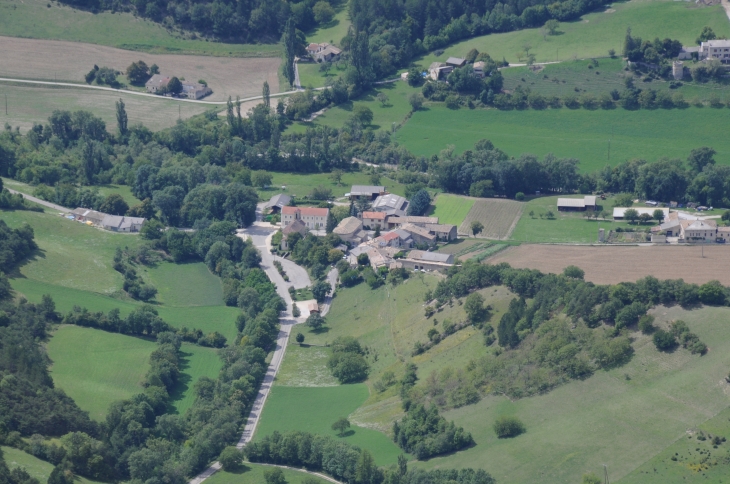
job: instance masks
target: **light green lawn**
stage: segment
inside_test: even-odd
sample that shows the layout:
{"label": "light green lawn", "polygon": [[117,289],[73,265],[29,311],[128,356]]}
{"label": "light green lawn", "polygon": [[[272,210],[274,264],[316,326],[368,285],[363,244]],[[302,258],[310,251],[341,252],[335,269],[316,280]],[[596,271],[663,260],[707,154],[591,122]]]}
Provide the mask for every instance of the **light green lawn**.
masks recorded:
{"label": "light green lawn", "polygon": [[222,362],[218,355],[216,350],[212,348],[206,348],[195,345],[184,343],[181,348],[180,353],[181,358],[180,365],[181,374],[177,385],[170,394],[172,405],[176,413],[180,414],[184,414],[187,409],[191,407],[195,399],[194,385],[200,377],[204,376],[216,380],[222,367]]}
{"label": "light green lawn", "polygon": [[474,199],[470,199],[453,195],[439,194],[434,203],[434,209],[431,215],[439,218],[439,224],[450,224],[459,226],[463,222],[469,211],[474,203]]}
{"label": "light green lawn", "polygon": [[[535,198],[527,203],[510,239],[518,242],[543,243],[567,242],[578,243],[594,243],[598,241],[598,229],[603,227],[608,235],[608,230],[614,230],[618,227],[637,227],[626,222],[612,220],[612,213],[613,203],[612,199],[603,201],[599,199],[598,202],[607,214],[607,220],[586,219],[586,212],[565,212],[557,210],[557,196]],[[555,219],[541,218],[541,214],[545,215],[548,211],[552,211]],[[645,229],[652,224],[638,226]],[[529,212],[533,212],[532,217]]]}
{"label": "light green lawn", "polygon": [[[300,430],[325,435],[337,436],[337,432],[331,429],[331,425],[340,417],[347,417],[368,399],[368,388],[363,383],[328,387],[290,387],[274,385],[268,398],[256,434],[256,440],[275,431]],[[371,452],[377,464],[382,466],[395,464],[400,450],[387,436],[378,431],[356,426],[352,426],[346,436],[341,438],[346,442],[366,449]]]}
{"label": "light green lawn", "polygon": [[[10,470],[20,467],[25,469],[32,478],[38,479],[41,483],[45,483],[50,475],[54,468],[53,464],[42,460],[32,455],[15,448],[3,446],[1,448],[4,455],[4,459]],[[79,484],[86,484],[95,482],[80,476],[76,475],[74,481]]]}
{"label": "light green lawn", "polygon": [[339,46],[342,38],[346,36],[351,23],[349,19],[347,2],[342,2],[342,5],[337,8],[337,12],[332,22],[305,35],[309,43],[321,43],[325,42]]}
{"label": "light green lawn", "polygon": [[149,367],[149,356],[156,347],[154,342],[143,339],[94,329],[71,326],[63,326],[54,333],[47,346],[49,356],[53,363],[51,371],[55,386],[62,389],[84,410],[89,412],[91,417],[98,421],[103,420],[111,402],[128,398],[143,390],[141,383]]}
{"label": "light green lawn", "polygon": [[[304,174],[272,172],[273,178],[271,188],[264,190],[258,189],[259,197],[263,200],[268,200],[274,195],[282,192],[292,196],[300,197],[307,196],[315,188],[320,185],[331,189],[334,197],[342,197],[351,190],[352,185],[371,185],[370,175],[363,172],[348,172],[343,174],[340,184],[336,185],[327,173]],[[405,186],[392,179],[382,176],[380,182],[392,194],[405,195]],[[286,186],[286,190],[282,190],[282,186]]]}
{"label": "light green lawn", "polygon": [[98,187],[100,194],[106,197],[112,194],[117,194],[121,195],[130,207],[137,205],[142,202],[131,193],[131,187],[124,185],[104,185]]}
{"label": "light green lawn", "polygon": [[[580,482],[581,475],[589,471],[603,476],[603,465],[607,464],[611,483],[637,470],[649,471],[651,479],[635,472],[626,482],[720,482],[685,472],[665,481],[659,478],[667,476],[666,454],[676,440],[686,438],[687,432],[728,408],[726,375],[730,362],[730,326],[724,323],[730,315],[728,308],[710,308],[688,311],[677,308],[660,308],[655,312],[661,325],[672,319],[684,319],[698,336],[710,346],[710,352],[700,357],[680,348],[672,353],[658,353],[649,336],[633,333],[635,354],[629,363],[614,370],[602,371],[583,381],[574,381],[543,395],[514,401],[498,396],[487,397],[477,404],[446,412],[444,416],[469,430],[476,441],[476,447],[414,465],[425,468],[483,467],[502,484],[531,482],[552,483]],[[526,433],[514,439],[497,439],[491,427],[495,419],[502,415],[515,415],[525,423]],[[654,477],[651,462],[664,473]],[[727,455],[725,449],[713,452],[713,456]],[[711,475],[716,479],[723,470],[719,469]]]}
{"label": "light green lawn", "polygon": [[[336,128],[341,127],[352,115],[353,109],[357,106],[365,106],[373,111],[373,119],[370,129],[383,129],[390,132],[394,124],[400,125],[411,110],[408,98],[414,93],[420,92],[419,88],[410,87],[406,82],[398,81],[392,83],[384,84],[362,96],[355,101],[350,101],[331,108],[312,122],[308,123],[298,122],[293,124],[289,129],[293,132],[303,132],[307,127],[324,125]],[[384,93],[389,99],[384,106],[376,97],[379,93]]]}
{"label": "light green lawn", "polygon": [[297,66],[299,73],[300,84],[304,88],[316,88],[325,86],[328,78],[334,81],[339,76],[343,74],[345,70],[344,67],[338,68],[333,65],[327,73],[320,71],[320,64],[315,62],[299,62]]}
{"label": "light green lawn", "polygon": [[[272,468],[261,464],[245,463],[240,469],[233,472],[219,471],[207,480],[211,484],[262,484],[266,482],[264,476],[264,471]],[[313,479],[318,483],[325,484],[329,481],[298,471],[286,469],[282,469],[287,484],[301,484],[308,477]]]}
{"label": "light green lawn", "polygon": [[632,28],[632,34],[646,40],[652,40],[656,37],[678,39],[685,45],[695,45],[695,40],[704,26],[710,26],[719,36],[730,36],[730,24],[721,6],[697,7],[694,2],[680,2],[660,0],[639,0],[625,3],[617,2],[611,5],[613,13],[601,12],[587,14],[573,22],[560,23],[560,36],[543,36],[539,29],[529,29],[507,33],[486,35],[463,41],[446,48],[443,54],[437,57],[430,54],[420,60],[420,65],[427,67],[432,61],[443,61],[451,56],[462,57],[472,48],[488,53],[495,59],[500,60],[504,57],[511,63],[519,62],[517,53],[523,51],[526,44],[531,46],[530,52],[535,55],[537,63],[576,58],[607,57],[609,49],[613,49],[620,55],[627,27]]}
{"label": "light green lawn", "polygon": [[203,262],[179,264],[165,262],[146,269],[148,278],[158,290],[157,300],[163,305],[180,307],[187,306],[223,306],[222,284],[220,278],[214,275]]}
{"label": "light green lawn", "polygon": [[184,39],[180,33],[167,30],[157,23],[134,16],[130,13],[111,12],[93,13],[39,0],[25,0],[21,2],[3,2],[0,6],[0,35],[19,37],[60,40],[91,43],[127,49],[156,53],[200,54],[230,56],[256,56],[275,57],[279,55],[280,49],[279,44],[230,44]]}
{"label": "light green lawn", "polygon": [[730,137],[725,136],[724,123],[728,115],[727,109],[701,108],[693,107],[680,110],[647,110],[629,111],[619,108],[612,110],[559,109],[515,111],[500,111],[495,109],[451,110],[440,104],[429,106],[427,110],[417,112],[395,135],[397,141],[417,155],[430,156],[453,144],[459,153],[471,148],[481,139],[489,139],[498,148],[513,156],[530,153],[541,157],[549,153],[562,157],[573,157],[579,159],[581,172],[593,172],[607,165],[615,165],[628,159],[641,158],[651,161],[664,157],[686,159],[691,149],[703,146],[711,146],[718,152],[716,159],[719,164],[730,164]]}

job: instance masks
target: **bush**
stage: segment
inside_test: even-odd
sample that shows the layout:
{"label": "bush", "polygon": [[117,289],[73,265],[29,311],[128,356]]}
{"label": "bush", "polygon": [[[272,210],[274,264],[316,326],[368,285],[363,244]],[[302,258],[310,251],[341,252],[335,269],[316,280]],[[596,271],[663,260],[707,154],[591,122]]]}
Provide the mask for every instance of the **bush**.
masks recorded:
{"label": "bush", "polygon": [[525,432],[525,428],[522,422],[515,417],[506,416],[502,416],[495,421],[493,428],[498,438],[513,438]]}
{"label": "bush", "polygon": [[583,270],[574,265],[570,265],[565,268],[563,272],[565,276],[570,278],[583,280],[585,274]]}
{"label": "bush", "polygon": [[642,333],[647,334],[651,334],[655,329],[653,324],[654,320],[654,317],[650,315],[643,315],[639,320],[638,324],[638,328]]}
{"label": "bush", "polygon": [[520,201],[524,201],[525,197],[525,194],[522,192],[517,192],[515,195],[515,200]]}
{"label": "bush", "polygon": [[352,383],[361,381],[367,378],[369,370],[369,366],[363,355],[364,351],[357,340],[351,337],[337,337],[332,344],[332,354],[328,360],[327,364],[333,375],[342,383]]}
{"label": "bush", "polygon": [[654,344],[659,351],[669,351],[676,347],[677,343],[674,335],[659,328],[654,334],[653,339]]}
{"label": "bush", "polygon": [[228,446],[220,454],[218,459],[222,466],[225,471],[230,471],[235,470],[241,465],[243,456],[241,451],[239,451],[236,447]]}

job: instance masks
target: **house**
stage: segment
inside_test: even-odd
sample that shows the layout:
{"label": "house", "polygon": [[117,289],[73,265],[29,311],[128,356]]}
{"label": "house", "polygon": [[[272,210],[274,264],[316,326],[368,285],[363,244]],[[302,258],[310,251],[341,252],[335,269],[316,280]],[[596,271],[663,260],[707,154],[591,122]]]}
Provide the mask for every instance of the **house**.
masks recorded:
{"label": "house", "polygon": [[596,196],[584,196],[583,199],[577,198],[558,198],[557,203],[557,207],[558,211],[584,211],[588,209],[595,210],[596,206]]}
{"label": "house", "polygon": [[399,239],[399,243],[401,248],[409,248],[413,246],[413,239],[410,233],[401,229],[397,229],[392,232],[398,233]]}
{"label": "house", "polygon": [[375,229],[375,227],[385,228],[386,215],[384,212],[372,211],[365,211],[361,213],[362,222],[363,226],[368,229]]}
{"label": "house", "polygon": [[[665,221],[657,227],[658,231],[663,231],[667,237],[681,237],[681,225],[680,221],[677,216],[672,219]],[[651,229],[654,230],[654,228]]]}
{"label": "house", "polygon": [[483,61],[478,61],[473,64],[473,74],[478,77],[480,78],[484,78],[485,74],[484,69],[485,71],[486,63]]}
{"label": "house", "polygon": [[75,208],[71,213],[75,220],[82,222],[89,223],[97,226],[101,226],[104,218],[107,214],[100,212],[84,208]]}
{"label": "house", "polygon": [[683,46],[680,51],[678,55],[678,60],[690,60],[694,57],[698,57],[700,48],[699,46]]}
{"label": "house", "polygon": [[715,40],[711,40],[701,43],[699,50],[699,59],[715,59],[719,60],[723,63],[727,63],[730,62],[730,40],[722,40],[719,39]]}
{"label": "house", "polygon": [[681,232],[680,238],[687,242],[713,242],[717,239],[718,230],[716,222],[712,220],[680,220]]}
{"label": "house", "polygon": [[395,253],[385,248],[381,249],[372,247],[367,251],[367,253],[371,267],[376,271],[381,267],[386,267],[390,265],[393,261],[393,257]]}
{"label": "house", "polygon": [[401,226],[400,229],[409,233],[416,244],[433,244],[436,240],[436,236],[430,233],[426,228],[422,227],[409,223],[408,223]]}
{"label": "house", "polygon": [[372,204],[372,210],[378,212],[383,212],[387,215],[405,216],[409,201],[403,197],[393,194],[385,194],[377,197]]}
{"label": "house", "polygon": [[305,224],[308,229],[325,229],[329,215],[329,208],[297,207],[284,206],[281,210],[282,218],[281,223],[283,228],[296,220],[300,220]]}
{"label": "house", "polygon": [[102,228],[113,231],[122,232],[138,232],[144,223],[145,219],[138,217],[130,217],[110,215],[106,215],[101,222]]}
{"label": "house", "polygon": [[362,232],[363,224],[361,220],[355,217],[347,217],[341,221],[333,231],[333,233],[339,236],[344,241],[353,243],[356,242],[358,243],[362,241],[362,237],[359,232]]}
{"label": "house", "polygon": [[437,81],[444,79],[452,72],[454,67],[448,65],[444,63],[437,62],[433,62],[428,69],[428,78]]}
{"label": "house", "polygon": [[270,209],[272,213],[281,213],[282,208],[289,205],[291,197],[285,194],[278,194],[271,197],[269,201],[264,207],[265,208]]}
{"label": "house", "polygon": [[[387,232],[378,237],[377,237],[370,242],[370,245],[380,248],[388,247],[399,248],[401,247],[401,239],[399,234],[395,231],[390,231],[392,232]],[[407,234],[409,237],[410,239],[410,234]]]}
{"label": "house", "polygon": [[453,266],[454,258],[453,254],[446,254],[416,250],[412,250],[405,259],[399,259],[398,264],[402,267],[417,270],[444,271],[450,267]]}
{"label": "house", "polygon": [[615,207],[613,210],[613,216],[614,220],[623,220],[625,212],[629,209],[633,209],[637,211],[639,215],[646,214],[652,216],[656,210],[660,210],[664,212],[664,220],[669,220],[669,208],[652,208],[630,207]]}
{"label": "house", "polygon": [[466,60],[462,58],[450,57],[446,60],[446,65],[451,66],[454,68],[457,68],[462,67],[466,65]]}
{"label": "house", "polygon": [[159,75],[161,74],[154,74],[145,84],[147,92],[152,93],[158,93],[158,91],[166,89],[168,84],[171,79],[170,77]]}
{"label": "house", "polygon": [[320,312],[318,302],[317,304],[316,300],[312,300],[312,301],[307,302],[307,309],[309,312],[311,314]]}
{"label": "house", "polygon": [[199,83],[195,83],[186,81],[182,81],[182,90],[181,97],[198,100],[212,93],[212,89],[211,89],[206,85]]}
{"label": "house", "polygon": [[730,242],[730,227],[718,227],[717,230],[716,238],[716,242],[725,243],[726,243]]}
{"label": "house", "polygon": [[295,220],[282,229],[281,250],[289,250],[288,242],[287,241],[290,234],[295,233],[299,233],[303,238],[308,233],[308,229],[302,220]]}
{"label": "house", "polygon": [[377,197],[386,193],[384,186],[369,186],[353,185],[349,193],[349,197],[351,200],[364,199],[371,201],[377,198]]}
{"label": "house", "polygon": [[418,226],[424,227],[428,224],[438,224],[438,217],[412,216],[387,216],[387,225],[389,229],[403,225],[409,223]]}
{"label": "house", "polygon": [[328,43],[310,43],[306,48],[308,55],[317,62],[330,62],[338,59],[342,51],[342,50]]}
{"label": "house", "polygon": [[357,257],[361,254],[366,253],[373,247],[364,243],[357,246],[350,250],[346,257],[351,267],[356,267],[358,264]]}
{"label": "house", "polygon": [[447,224],[427,224],[423,227],[440,240],[451,241],[457,239],[457,228],[455,225]]}

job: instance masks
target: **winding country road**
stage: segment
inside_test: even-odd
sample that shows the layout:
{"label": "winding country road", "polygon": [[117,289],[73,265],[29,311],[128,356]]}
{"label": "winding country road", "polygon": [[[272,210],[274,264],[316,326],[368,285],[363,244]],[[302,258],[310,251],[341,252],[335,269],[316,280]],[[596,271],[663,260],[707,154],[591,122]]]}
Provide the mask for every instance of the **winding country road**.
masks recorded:
{"label": "winding country road", "polygon": [[44,206],[48,207],[63,213],[67,213],[71,211],[71,209],[45,201],[24,193],[5,187],[10,193],[14,194],[18,194],[22,195],[24,199],[38,204]]}

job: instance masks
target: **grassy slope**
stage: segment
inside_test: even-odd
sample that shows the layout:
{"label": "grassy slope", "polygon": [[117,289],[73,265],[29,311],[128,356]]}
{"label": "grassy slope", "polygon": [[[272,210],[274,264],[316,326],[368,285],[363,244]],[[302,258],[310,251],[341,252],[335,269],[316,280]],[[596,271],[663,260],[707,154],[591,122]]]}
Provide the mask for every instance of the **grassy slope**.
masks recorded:
{"label": "grassy slope", "polygon": [[195,399],[193,388],[194,383],[201,377],[205,376],[213,379],[217,378],[222,366],[222,362],[218,356],[216,350],[211,348],[206,348],[186,343],[181,348],[181,363],[180,367],[181,373],[178,384],[170,395],[173,407],[177,413],[182,414],[191,407]]}
{"label": "grassy slope", "polygon": [[223,306],[221,279],[211,273],[203,262],[184,264],[163,263],[147,270],[149,278],[159,291],[157,299],[163,304],[177,307],[186,306]]}
{"label": "grassy slope", "polygon": [[626,28],[631,27],[633,35],[652,41],[655,37],[678,39],[686,45],[694,45],[695,39],[705,25],[711,26],[718,36],[730,36],[730,25],[720,5],[698,8],[694,3],[650,0],[613,4],[614,13],[601,12],[584,15],[580,20],[560,24],[561,35],[543,37],[539,29],[530,29],[508,33],[488,35],[467,40],[448,47],[441,56],[427,55],[419,63],[425,67],[435,60],[443,61],[450,56],[462,57],[472,48],[488,53],[495,59],[505,58],[512,63],[518,62],[517,53],[523,50],[526,43],[532,47],[531,53],[535,54],[537,62],[546,62],[565,59],[607,56],[609,48],[621,53]]}
{"label": "grassy slope", "polygon": [[[54,467],[51,463],[41,460],[36,457],[15,448],[2,446],[2,450],[4,454],[4,459],[8,466],[11,470],[17,467],[24,468],[33,478],[37,479],[42,483],[46,483]],[[80,476],[76,475],[74,481],[79,484],[86,484],[95,482]]]}
{"label": "grassy slope", "polygon": [[[334,19],[330,24],[322,28],[317,29],[307,34],[307,42],[312,43],[323,43],[325,42],[339,46],[342,38],[346,36],[351,23],[348,17],[347,6],[345,1],[344,4],[339,7]],[[342,72],[334,68],[326,74],[319,71],[319,64],[303,62],[298,64],[300,82],[303,87],[321,87],[325,85],[325,81],[327,77],[335,77]]]}
{"label": "grassy slope", "polygon": [[[178,119],[178,115],[183,119],[202,113],[209,108],[205,105],[186,102],[171,101],[114,92],[81,89],[31,86],[26,84],[4,84],[0,85],[0,95],[7,95],[8,103],[8,116],[4,116],[3,123],[7,122],[14,127],[19,126],[23,134],[35,124],[45,124],[53,110],[87,110],[100,117],[106,122],[107,130],[115,133],[117,128],[115,104],[120,98],[124,101],[129,120],[129,125],[140,123],[154,131],[174,126]],[[4,114],[4,97],[2,114]]]}
{"label": "grassy slope", "polygon": [[[212,484],[260,484],[265,482],[264,471],[271,468],[260,464],[245,463],[239,470],[233,472],[219,471],[207,480]],[[306,474],[307,473],[286,469],[282,469],[285,479],[288,484],[301,484],[307,476],[313,479],[318,483],[325,484],[328,482],[317,477]]]}
{"label": "grassy slope", "polygon": [[[635,355],[627,365],[607,372],[600,372],[584,381],[576,381],[543,395],[511,402],[503,397],[488,397],[477,404],[448,412],[444,415],[471,430],[477,445],[471,449],[417,465],[427,468],[482,466],[503,484],[536,481],[547,483],[578,482],[583,473],[591,471],[600,474],[607,463],[612,483],[648,462],[678,439],[686,437],[685,431],[700,425],[728,407],[725,378],[730,361],[730,327],[723,323],[729,315],[727,308],[707,308],[691,311],[661,308],[656,313],[661,320],[683,319],[711,348],[707,355],[700,357],[681,349],[669,354],[657,352],[649,337],[635,334]],[[496,416],[517,415],[526,425],[527,433],[517,438],[498,440],[490,427]],[[710,482],[698,474],[687,475],[687,480],[677,479],[672,482]],[[635,473],[636,479],[626,482],[650,482]]]}
{"label": "grassy slope", "polygon": [[[291,387],[275,385],[268,399],[256,434],[258,438],[276,431],[298,430],[321,434],[336,436],[336,432],[331,429],[331,425],[340,417],[347,417],[359,407],[368,397],[368,388],[363,383],[328,387]],[[343,439],[349,443],[371,451],[375,460],[378,465],[390,465],[396,463],[397,456],[400,452],[393,442],[384,434],[374,430],[353,425]]]}
{"label": "grassy slope", "polygon": [[[400,124],[411,109],[408,99],[410,95],[420,91],[420,89],[411,87],[405,82],[398,81],[379,86],[376,90],[372,90],[354,102],[350,101],[329,109],[323,114],[310,123],[297,122],[288,129],[294,132],[303,132],[309,126],[316,126],[325,125],[335,128],[341,127],[348,118],[352,116],[352,112],[355,106],[362,105],[371,109],[374,114],[371,129],[377,129],[381,128],[390,131],[393,123]],[[379,92],[385,93],[389,99],[384,107],[376,98]]]}
{"label": "grassy slope", "polygon": [[[608,164],[615,165],[628,159],[642,158],[652,161],[664,157],[685,159],[691,149],[702,146],[712,146],[718,153],[716,158],[719,164],[730,164],[730,138],[724,135],[723,123],[727,116],[727,110],[693,107],[681,110],[649,110],[629,111],[622,109],[589,111],[564,109],[539,111],[450,110],[441,105],[431,105],[429,109],[416,113],[396,134],[397,141],[418,155],[430,156],[449,145],[455,145],[457,152],[471,149],[478,140],[486,138],[513,157],[528,152],[542,157],[549,152],[561,157],[575,157],[581,161],[580,167],[583,172],[592,172]],[[608,142],[610,138],[610,160],[608,160]]]}
{"label": "grassy slope", "polygon": [[158,53],[200,54],[232,56],[264,56],[275,57],[279,55],[279,44],[259,45],[231,44],[182,39],[179,34],[165,29],[156,23],[135,17],[131,14],[106,12],[96,14],[67,7],[60,7],[56,2],[51,8],[47,7],[48,2],[40,0],[26,0],[22,2],[4,2],[0,7],[0,35],[85,42],[127,49]]}
{"label": "grassy slope", "polygon": [[64,326],[54,333],[48,344],[48,353],[53,363],[51,372],[55,385],[71,396],[82,409],[88,411],[93,419],[102,421],[109,406],[114,401],[128,398],[142,390],[140,383],[149,367],[148,359],[155,346],[154,342],[138,338],[87,328],[72,326]]}
{"label": "grassy slope", "polygon": [[[305,174],[273,172],[272,188],[264,190],[259,189],[259,195],[262,200],[268,200],[274,195],[282,193],[281,186],[287,187],[284,193],[293,196],[302,197],[307,195],[316,187],[320,185],[332,189],[334,197],[341,197],[350,191],[352,185],[370,185],[370,175],[362,172],[343,173],[340,185],[335,184],[327,173]],[[380,184],[386,187],[389,192],[401,195],[405,194],[405,186],[394,180],[381,176]]]}
{"label": "grassy slope", "polygon": [[441,194],[436,199],[434,203],[434,209],[432,215],[438,217],[441,224],[451,224],[459,226],[463,221],[474,203],[474,199],[469,199],[462,197],[453,195]]}
{"label": "grassy slope", "polygon": [[[598,241],[598,229],[603,227],[606,231],[620,227],[626,227],[633,226],[626,222],[615,222],[611,220],[590,220],[584,217],[585,212],[558,212],[557,207],[557,196],[535,198],[527,202],[520,218],[510,239],[522,242],[563,242],[590,243]],[[598,202],[603,204],[603,209],[611,216],[613,204],[611,200]],[[540,218],[540,214],[545,214],[549,210],[555,214],[555,219]],[[528,214],[534,211],[534,218]]]}
{"label": "grassy slope", "polygon": [[510,91],[519,86],[526,87],[535,92],[563,97],[569,94],[578,95],[586,91],[596,94],[609,93],[613,90],[623,91],[625,87],[625,77],[632,76],[637,87],[642,89],[646,88],[673,93],[680,91],[688,103],[694,99],[707,100],[713,95],[725,98],[727,91],[727,84],[714,82],[701,83],[683,82],[683,86],[677,90],[671,89],[669,81],[655,80],[648,83],[624,70],[625,62],[620,58],[598,60],[598,67],[589,68],[592,64],[590,60],[569,61],[547,65],[539,71],[534,71],[527,67],[515,67],[501,70],[504,80],[504,89]]}
{"label": "grassy slope", "polygon": [[107,196],[113,194],[117,194],[121,195],[130,207],[134,206],[141,203],[141,201],[133,195],[129,186],[123,185],[105,185],[99,187],[99,193],[104,196]]}

